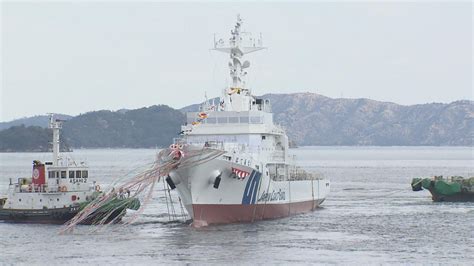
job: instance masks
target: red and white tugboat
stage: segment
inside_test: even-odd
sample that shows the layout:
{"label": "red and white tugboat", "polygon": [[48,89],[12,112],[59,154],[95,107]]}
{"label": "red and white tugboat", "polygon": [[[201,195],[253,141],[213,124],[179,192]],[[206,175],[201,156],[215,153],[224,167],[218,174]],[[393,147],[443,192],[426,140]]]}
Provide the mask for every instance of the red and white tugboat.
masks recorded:
{"label": "red and white tugboat", "polygon": [[[73,217],[92,200],[101,195],[100,186],[94,181],[90,182],[88,166],[83,163],[78,164],[69,158],[60,156],[59,136],[59,132],[62,127],[62,121],[56,120],[51,116],[49,127],[53,130],[53,157],[51,162],[47,162],[33,161],[33,165],[32,176],[27,178],[18,178],[17,183],[10,182],[7,197],[0,199],[0,220],[11,222],[30,223],[49,223],[62,224]],[[120,210],[110,216],[109,220],[111,221],[119,215],[125,215],[125,210]],[[93,223],[93,217],[84,223]]]}

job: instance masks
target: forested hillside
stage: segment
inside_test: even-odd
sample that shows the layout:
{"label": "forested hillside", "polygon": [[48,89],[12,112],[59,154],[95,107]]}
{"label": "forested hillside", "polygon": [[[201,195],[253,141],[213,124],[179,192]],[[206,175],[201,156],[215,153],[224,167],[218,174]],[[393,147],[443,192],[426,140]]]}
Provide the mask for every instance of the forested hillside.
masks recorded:
{"label": "forested hillside", "polygon": [[[366,99],[335,99],[312,93],[296,93],[294,94],[268,94],[261,97],[271,99],[275,122],[286,128],[291,142],[300,145],[378,145],[382,146],[393,145],[424,145],[437,146],[441,145],[464,146],[473,146],[474,134],[474,102],[466,100],[458,101],[447,104],[439,103],[432,103],[406,106],[388,102],[383,102]],[[73,147],[96,148],[112,147],[147,148],[168,146],[180,131],[180,127],[185,121],[184,111],[196,111],[199,105],[196,104],[177,110],[164,105],[159,105],[133,110],[122,109],[118,111],[95,111],[73,117],[64,123],[62,134],[66,142]],[[5,151],[29,151],[34,150],[43,151],[48,149],[51,139],[48,135],[48,130],[26,124],[28,126],[15,126],[0,132],[0,150]],[[34,125],[40,123],[33,118],[22,120]],[[37,116],[42,122],[43,126],[47,127],[48,123],[43,116]],[[17,120],[8,123],[16,124]]]}

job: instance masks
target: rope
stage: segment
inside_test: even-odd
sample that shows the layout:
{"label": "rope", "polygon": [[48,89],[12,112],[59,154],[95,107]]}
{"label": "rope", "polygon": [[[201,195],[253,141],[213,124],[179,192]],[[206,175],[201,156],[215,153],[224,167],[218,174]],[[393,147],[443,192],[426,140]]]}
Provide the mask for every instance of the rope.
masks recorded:
{"label": "rope", "polygon": [[289,214],[287,215],[291,215],[291,181],[289,177],[288,180],[288,184],[289,200],[288,208]]}
{"label": "rope", "polygon": [[[311,180],[312,196],[312,208],[310,209],[314,210],[314,183],[313,185],[314,181],[314,177],[312,176]],[[318,198],[319,196],[319,179],[318,181]]]}
{"label": "rope", "polygon": [[176,212],[174,206],[174,205],[170,191],[172,189],[168,188],[168,194],[170,202],[171,209],[171,213],[173,217],[174,220],[177,220]]}
{"label": "rope", "polygon": [[372,199],[381,198],[396,194],[401,192],[405,192],[407,190],[403,189],[398,189],[400,190],[393,191],[393,192],[382,195],[375,196],[371,197],[364,197],[361,199]]}
{"label": "rope", "polygon": [[181,197],[178,197],[181,211],[181,215],[184,219],[186,221],[188,217],[186,211],[185,213],[184,207],[182,203]]}
{"label": "rope", "polygon": [[[91,222],[94,225],[103,226],[120,221],[125,214],[126,209],[134,202],[141,202],[139,209],[131,215],[130,220],[122,225],[127,225],[133,223],[141,215],[153,196],[155,184],[161,180],[161,177],[167,176],[170,171],[181,168],[194,167],[214,159],[224,154],[224,151],[204,148],[201,150],[192,150],[185,146],[181,149],[164,149],[159,152],[154,162],[148,168],[137,174],[131,177],[125,176],[114,181],[108,190],[102,192],[86,206],[74,217],[63,226],[59,233],[71,232],[78,224]],[[169,197],[171,206],[167,204],[169,219],[173,214],[173,219],[177,217],[169,188],[166,196],[166,185],[164,186],[165,197]],[[123,193],[131,193],[129,199],[123,199]]]}
{"label": "rope", "polygon": [[268,180],[267,191],[266,189],[267,193],[267,196],[266,196],[263,208],[262,215],[261,219],[263,220],[264,218],[264,214],[266,207],[266,205],[269,199],[269,187],[271,182],[271,178],[272,177],[268,176]]}
{"label": "rope", "polygon": [[251,221],[254,222],[254,220],[256,212],[258,205],[258,197],[260,193],[261,186],[262,180],[264,178],[260,178],[258,186],[258,188],[256,196],[257,197],[253,212],[252,219]]}
{"label": "rope", "polygon": [[419,181],[414,184],[412,184],[412,186],[416,186],[417,185],[423,181],[423,179],[420,179]]}
{"label": "rope", "polygon": [[168,202],[168,198],[166,194],[166,189],[167,191],[165,181],[163,178],[163,184],[164,190],[163,190],[165,193],[166,207],[167,205],[167,212],[169,221],[171,221],[170,211]]}

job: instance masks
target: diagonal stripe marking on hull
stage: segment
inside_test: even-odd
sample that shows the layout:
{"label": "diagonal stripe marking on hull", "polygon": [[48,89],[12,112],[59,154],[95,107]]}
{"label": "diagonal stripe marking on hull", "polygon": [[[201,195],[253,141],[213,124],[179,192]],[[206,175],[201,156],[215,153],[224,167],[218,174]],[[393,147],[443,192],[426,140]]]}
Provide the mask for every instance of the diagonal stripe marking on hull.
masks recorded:
{"label": "diagonal stripe marking on hull", "polygon": [[257,172],[256,172],[254,180],[254,185],[252,193],[251,203],[254,204],[255,204],[257,196],[258,189],[257,189],[261,175],[261,173]]}
{"label": "diagonal stripe marking on hull", "polygon": [[242,199],[242,204],[250,204],[250,189],[252,181],[255,175],[255,172],[257,171],[252,171],[250,178],[248,178],[244,191]]}

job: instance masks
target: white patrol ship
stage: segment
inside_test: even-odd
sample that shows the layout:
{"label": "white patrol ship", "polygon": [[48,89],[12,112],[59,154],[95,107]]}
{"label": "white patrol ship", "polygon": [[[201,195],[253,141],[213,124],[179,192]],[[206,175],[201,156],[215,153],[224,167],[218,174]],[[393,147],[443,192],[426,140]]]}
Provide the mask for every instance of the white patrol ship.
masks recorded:
{"label": "white patrol ship", "polygon": [[177,189],[186,208],[193,220],[193,225],[198,227],[210,224],[217,224],[241,222],[251,222],[259,220],[277,218],[312,211],[324,201],[330,190],[330,181],[306,172],[295,165],[294,156],[290,155],[288,138],[283,128],[273,123],[270,101],[252,96],[250,89],[246,88],[244,80],[250,65],[249,61],[245,60],[243,55],[264,49],[261,37],[253,38],[251,34],[242,31],[242,20],[238,16],[236,26],[231,32],[231,37],[228,42],[221,39],[214,41],[214,50],[230,54],[229,66],[232,85],[224,91],[219,103],[214,104],[206,100],[200,111],[187,113],[187,124],[182,127],[183,137],[175,142],[169,149],[180,149],[185,157],[187,152],[205,149],[214,149],[224,151],[223,155],[215,159],[192,166],[178,167],[172,171],[166,179],[169,186]]}
{"label": "white patrol ship", "polygon": [[[61,224],[69,220],[91,201],[102,193],[99,185],[94,181],[90,181],[88,166],[82,162],[78,164],[69,158],[60,157],[59,132],[62,127],[62,121],[56,120],[51,115],[49,126],[53,132],[53,156],[52,161],[43,163],[37,160],[33,161],[32,177],[18,178],[17,183],[10,182],[7,197],[0,199],[0,220],[11,222],[32,223],[52,223]],[[123,213],[118,212],[110,216],[110,221]],[[84,223],[93,223],[93,217],[92,217]]]}

